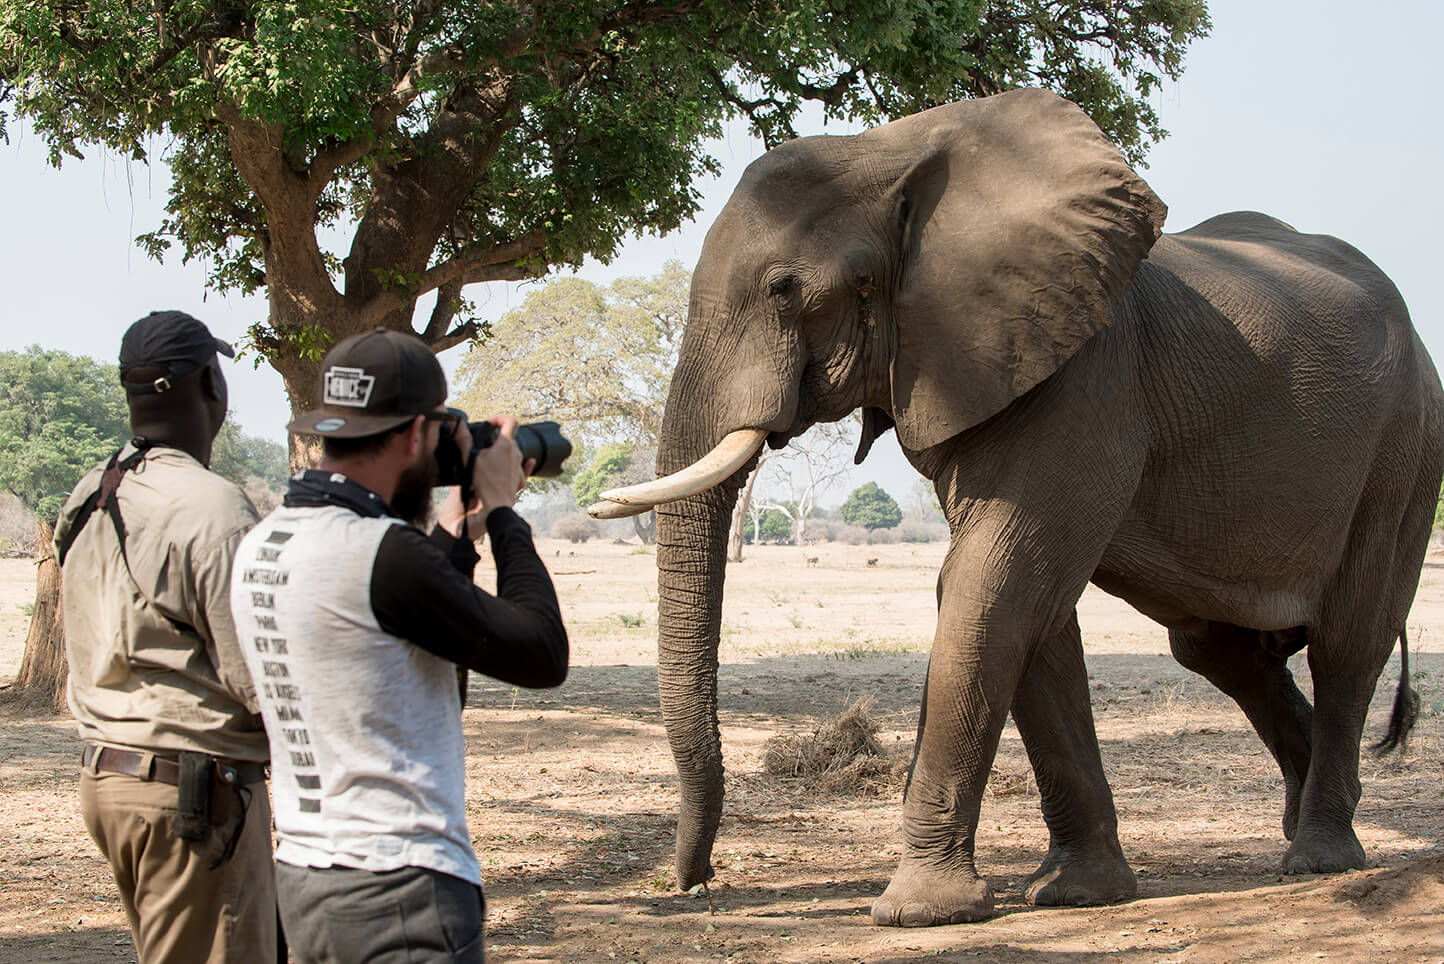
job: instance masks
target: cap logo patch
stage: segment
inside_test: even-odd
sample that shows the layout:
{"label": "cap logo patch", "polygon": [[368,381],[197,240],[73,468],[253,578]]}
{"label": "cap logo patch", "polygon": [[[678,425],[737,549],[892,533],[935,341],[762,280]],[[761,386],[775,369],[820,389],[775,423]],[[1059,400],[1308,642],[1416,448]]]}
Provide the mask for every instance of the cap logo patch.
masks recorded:
{"label": "cap logo patch", "polygon": [[347,419],[331,417],[318,420],[313,427],[314,432],[327,433],[335,431],[345,426]]}
{"label": "cap logo patch", "polygon": [[374,376],[366,374],[364,370],[359,368],[334,367],[327,370],[324,380],[324,404],[363,408],[368,404],[374,383]]}

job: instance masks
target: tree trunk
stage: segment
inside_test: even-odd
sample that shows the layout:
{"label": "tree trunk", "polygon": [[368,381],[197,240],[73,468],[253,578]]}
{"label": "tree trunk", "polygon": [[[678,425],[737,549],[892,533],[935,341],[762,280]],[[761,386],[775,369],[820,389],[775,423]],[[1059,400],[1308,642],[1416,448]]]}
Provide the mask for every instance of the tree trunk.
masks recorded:
{"label": "tree trunk", "polygon": [[754,485],[758,477],[764,459],[760,458],[748,478],[740,493],[733,511],[730,525],[727,557],[729,561],[738,562],[742,561],[746,522]]}
{"label": "tree trunk", "polygon": [[62,594],[61,571],[53,551],[53,527],[49,522],[42,520],[37,523],[37,547],[41,554],[37,562],[36,594],[21,664],[15,683],[16,694],[31,697],[57,713],[65,708],[65,686],[68,669],[61,605]]}

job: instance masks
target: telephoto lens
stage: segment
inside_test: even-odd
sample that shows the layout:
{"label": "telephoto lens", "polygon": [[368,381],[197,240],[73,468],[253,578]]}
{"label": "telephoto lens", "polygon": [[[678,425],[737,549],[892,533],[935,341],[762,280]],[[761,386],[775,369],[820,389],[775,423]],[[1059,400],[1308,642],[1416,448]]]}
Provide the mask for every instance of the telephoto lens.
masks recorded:
{"label": "telephoto lens", "polygon": [[[564,461],[572,452],[571,443],[561,434],[560,425],[552,420],[519,425],[515,434],[515,440],[524,460],[535,459],[536,463],[530,475],[534,477],[555,477],[561,474]],[[497,427],[489,422],[471,422],[467,424],[472,434],[474,447],[485,448],[492,444],[498,433]]]}

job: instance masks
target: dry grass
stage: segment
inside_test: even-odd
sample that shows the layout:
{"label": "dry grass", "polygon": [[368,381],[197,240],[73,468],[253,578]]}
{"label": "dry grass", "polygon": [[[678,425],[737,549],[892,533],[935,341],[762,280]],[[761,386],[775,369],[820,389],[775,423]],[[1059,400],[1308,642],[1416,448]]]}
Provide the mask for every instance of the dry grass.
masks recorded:
{"label": "dry grass", "polygon": [[875,702],[870,695],[846,703],[836,718],[822,723],[810,734],[777,735],[763,743],[762,765],[765,772],[779,776],[801,779],[807,788],[835,793],[890,794],[897,789],[908,769],[909,759],[885,748],[877,738],[883,724],[871,713]]}

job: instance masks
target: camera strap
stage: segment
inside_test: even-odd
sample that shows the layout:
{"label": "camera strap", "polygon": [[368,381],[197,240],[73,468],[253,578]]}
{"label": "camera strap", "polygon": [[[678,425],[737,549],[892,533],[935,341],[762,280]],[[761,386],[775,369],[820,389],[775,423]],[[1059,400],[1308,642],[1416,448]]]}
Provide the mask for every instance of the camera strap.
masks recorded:
{"label": "camera strap", "polygon": [[472,541],[469,529],[469,506],[475,496],[473,484],[474,467],[480,452],[479,448],[473,446],[468,456],[460,485],[460,493],[463,510],[462,531],[462,537]]}

